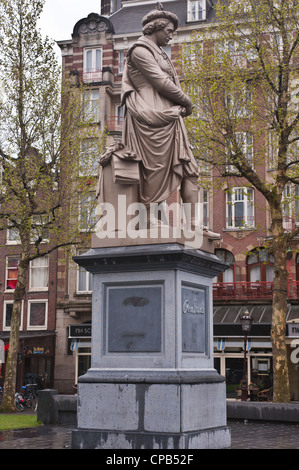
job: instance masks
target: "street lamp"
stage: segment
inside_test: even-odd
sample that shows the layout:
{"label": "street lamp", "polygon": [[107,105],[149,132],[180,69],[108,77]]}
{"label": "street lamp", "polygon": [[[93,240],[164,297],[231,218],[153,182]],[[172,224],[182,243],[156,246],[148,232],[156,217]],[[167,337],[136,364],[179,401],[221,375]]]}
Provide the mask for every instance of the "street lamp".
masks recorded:
{"label": "street lamp", "polygon": [[253,319],[250,315],[247,309],[244,314],[240,316],[241,325],[244,336],[244,352],[243,371],[243,375],[241,387],[242,394],[241,395],[241,401],[246,401],[248,396],[247,383],[247,356],[246,358],[247,350],[247,339],[248,335],[250,332]]}

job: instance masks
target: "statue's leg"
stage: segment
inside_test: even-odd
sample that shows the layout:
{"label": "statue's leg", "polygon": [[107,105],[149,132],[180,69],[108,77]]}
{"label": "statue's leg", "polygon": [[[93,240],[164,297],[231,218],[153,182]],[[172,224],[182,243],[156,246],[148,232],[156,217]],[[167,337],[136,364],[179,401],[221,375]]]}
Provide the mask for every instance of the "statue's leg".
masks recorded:
{"label": "statue's leg", "polygon": [[205,228],[202,223],[198,219],[198,187],[198,183],[196,178],[184,178],[181,185],[181,196],[184,206],[184,210],[188,229],[193,231],[197,229],[199,230],[203,230],[206,235],[209,239],[214,240],[221,239],[220,235]]}
{"label": "statue's leg", "polygon": [[182,201],[184,205],[184,209],[188,230],[195,230],[199,225],[198,216],[197,212],[198,208],[197,204],[198,202],[198,184],[197,179],[194,178],[190,179],[184,178],[181,185],[181,195]]}

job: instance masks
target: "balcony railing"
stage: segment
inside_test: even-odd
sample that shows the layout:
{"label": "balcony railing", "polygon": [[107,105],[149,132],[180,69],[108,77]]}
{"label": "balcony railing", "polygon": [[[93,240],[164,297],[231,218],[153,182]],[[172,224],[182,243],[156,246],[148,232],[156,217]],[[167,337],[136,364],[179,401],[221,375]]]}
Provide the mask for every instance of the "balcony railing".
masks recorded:
{"label": "balcony railing", "polygon": [[88,69],[90,70],[83,71],[83,81],[86,83],[98,82],[102,81],[102,72],[101,70],[93,69]]}
{"label": "balcony railing", "polygon": [[[258,299],[271,300],[273,295],[273,282],[241,282],[213,283],[213,299],[226,301],[231,300],[246,300],[246,301]],[[299,299],[299,281],[290,281],[288,284],[288,299]]]}

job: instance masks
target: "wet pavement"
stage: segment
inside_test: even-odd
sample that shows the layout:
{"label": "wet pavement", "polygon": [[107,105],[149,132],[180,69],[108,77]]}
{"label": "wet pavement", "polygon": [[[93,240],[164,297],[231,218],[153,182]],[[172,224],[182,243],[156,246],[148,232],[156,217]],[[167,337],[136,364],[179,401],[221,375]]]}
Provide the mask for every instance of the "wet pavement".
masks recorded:
{"label": "wet pavement", "polygon": [[[231,429],[231,438],[232,442],[231,449],[299,449],[299,423],[270,423],[249,421],[247,422],[243,420],[237,421],[228,420],[228,425]],[[61,426],[44,425],[34,428],[19,430],[0,432],[0,449],[71,449],[71,433],[75,426]]]}

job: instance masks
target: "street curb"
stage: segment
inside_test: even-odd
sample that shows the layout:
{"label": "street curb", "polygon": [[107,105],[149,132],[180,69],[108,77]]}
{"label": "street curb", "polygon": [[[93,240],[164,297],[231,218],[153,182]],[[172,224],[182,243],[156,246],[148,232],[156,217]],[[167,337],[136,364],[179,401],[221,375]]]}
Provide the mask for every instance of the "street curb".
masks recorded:
{"label": "street curb", "polygon": [[247,402],[227,401],[227,419],[245,419],[269,421],[290,422],[299,423],[299,403],[283,403],[261,402]]}

